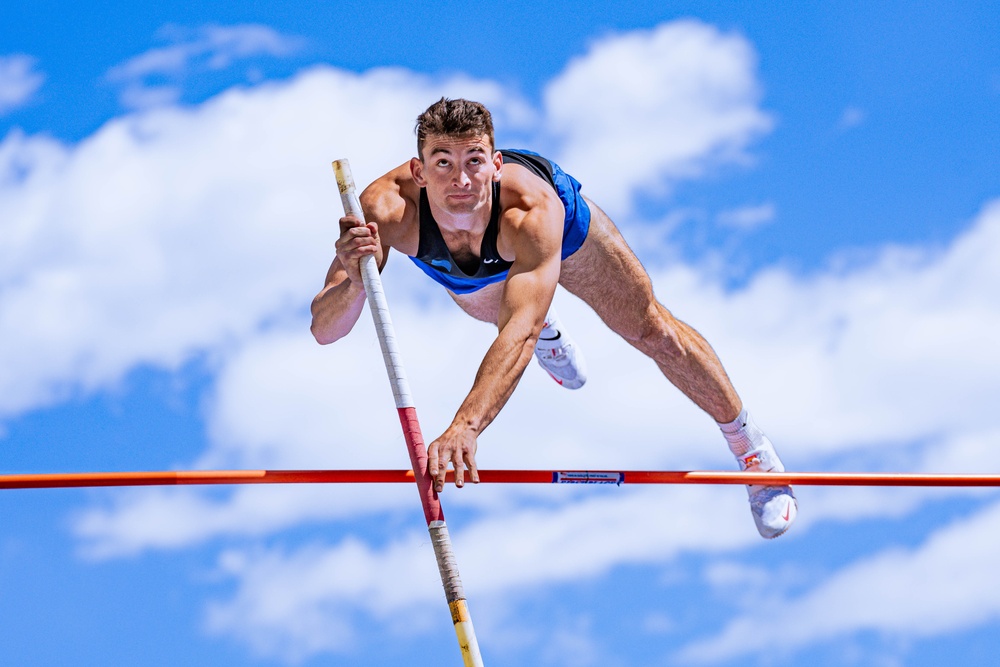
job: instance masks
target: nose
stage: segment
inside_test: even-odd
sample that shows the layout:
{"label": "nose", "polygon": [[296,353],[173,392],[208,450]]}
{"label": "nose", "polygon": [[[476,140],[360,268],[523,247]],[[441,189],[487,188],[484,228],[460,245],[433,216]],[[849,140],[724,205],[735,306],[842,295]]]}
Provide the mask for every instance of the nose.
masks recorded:
{"label": "nose", "polygon": [[464,169],[459,169],[455,177],[455,181],[458,186],[464,187],[470,183],[471,183],[471,179]]}

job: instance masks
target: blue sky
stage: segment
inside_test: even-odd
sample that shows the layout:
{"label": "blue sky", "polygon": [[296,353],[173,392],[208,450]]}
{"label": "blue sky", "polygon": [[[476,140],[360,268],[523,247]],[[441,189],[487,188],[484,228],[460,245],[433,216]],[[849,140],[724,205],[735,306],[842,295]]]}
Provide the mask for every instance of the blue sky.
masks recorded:
{"label": "blue sky", "polygon": [[[450,3],[434,6],[340,3],[103,5],[17,2],[0,8],[0,368],[0,470],[4,473],[185,468],[400,468],[407,462],[373,332],[365,317],[349,338],[322,349],[308,335],[308,305],[330,262],[339,207],[328,162],[349,156],[358,180],[369,180],[412,155],[414,116],[440,95],[477,97],[495,110],[499,144],[532,147],[557,159],[616,220],[650,271],[662,301],[712,341],[748,406],[794,470],[999,472],[994,452],[1000,432],[990,418],[1000,389],[1000,360],[993,336],[1000,318],[1000,5],[968,2],[933,8],[894,3],[790,7],[785,3],[630,3],[626,11],[598,3]],[[740,488],[575,489],[481,487],[443,495],[486,664],[591,665],[895,665],[980,664],[998,652],[1000,497],[990,492],[800,488],[801,520],[774,543],[757,538]],[[222,488],[14,491],[0,493],[0,650],[9,664],[374,665],[460,663],[413,489],[364,487]],[[479,445],[483,468],[728,469],[733,465],[714,426],[577,301],[560,291],[557,308],[588,356],[592,379],[581,392],[562,392],[534,365]],[[383,276],[426,436],[447,425],[490,341],[490,329],[465,319],[441,292],[396,256]]]}

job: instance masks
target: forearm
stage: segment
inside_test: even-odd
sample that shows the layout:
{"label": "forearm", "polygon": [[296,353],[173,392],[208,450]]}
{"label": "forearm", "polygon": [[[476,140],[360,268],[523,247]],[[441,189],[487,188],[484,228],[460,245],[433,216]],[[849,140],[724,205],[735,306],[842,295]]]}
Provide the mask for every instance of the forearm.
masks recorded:
{"label": "forearm", "polygon": [[318,294],[311,305],[312,315],[311,331],[318,343],[325,345],[334,342],[347,335],[359,319],[365,300],[365,293],[363,285],[346,278],[341,283],[327,287]]}
{"label": "forearm", "polygon": [[507,327],[502,330],[487,352],[477,374],[472,388],[460,407],[452,423],[454,429],[471,430],[479,434],[490,424],[509,399],[531,359],[538,334],[529,326],[517,327]]}

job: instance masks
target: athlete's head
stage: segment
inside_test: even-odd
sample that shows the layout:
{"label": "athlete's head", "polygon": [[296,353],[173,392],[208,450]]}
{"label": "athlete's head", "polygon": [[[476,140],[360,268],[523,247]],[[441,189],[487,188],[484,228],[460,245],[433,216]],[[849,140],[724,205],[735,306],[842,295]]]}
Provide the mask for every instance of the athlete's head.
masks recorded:
{"label": "athlete's head", "polygon": [[429,202],[441,210],[456,214],[465,214],[477,211],[490,212],[492,199],[492,183],[499,181],[502,164],[501,154],[494,149],[493,127],[490,112],[481,104],[462,99],[452,100],[442,98],[418,117],[416,128],[419,157],[410,160],[411,174],[415,183],[426,191]]}
{"label": "athlete's head", "polygon": [[463,99],[448,99],[443,97],[433,104],[417,118],[416,127],[418,154],[421,160],[424,160],[423,149],[427,138],[432,135],[445,136],[452,138],[466,138],[487,136],[491,153],[494,148],[494,131],[491,115],[488,109],[480,103]]}

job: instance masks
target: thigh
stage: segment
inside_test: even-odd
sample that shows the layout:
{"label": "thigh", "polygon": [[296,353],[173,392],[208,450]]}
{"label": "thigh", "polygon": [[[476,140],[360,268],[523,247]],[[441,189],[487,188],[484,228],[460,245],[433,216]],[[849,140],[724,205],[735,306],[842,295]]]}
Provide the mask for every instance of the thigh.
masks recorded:
{"label": "thigh", "polygon": [[610,218],[591,201],[587,200],[591,213],[590,227],[586,240],[578,251],[562,262],[560,285],[589,304],[608,326],[629,340],[639,337],[648,326],[652,307],[657,306],[649,276]]}
{"label": "thigh", "polygon": [[466,294],[456,294],[448,290],[449,294],[458,305],[468,314],[476,319],[497,325],[499,317],[499,305],[504,283],[500,282],[488,285],[474,292]]}

